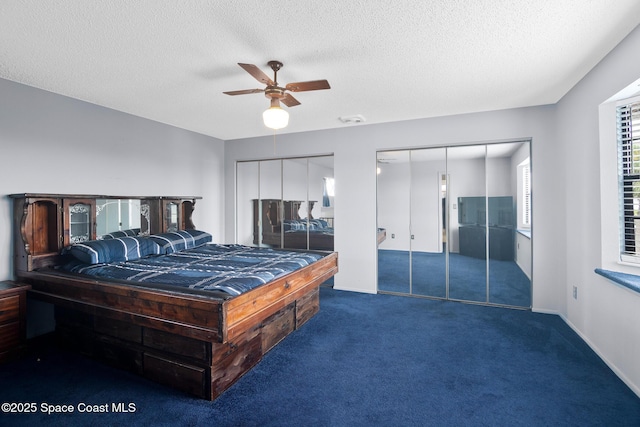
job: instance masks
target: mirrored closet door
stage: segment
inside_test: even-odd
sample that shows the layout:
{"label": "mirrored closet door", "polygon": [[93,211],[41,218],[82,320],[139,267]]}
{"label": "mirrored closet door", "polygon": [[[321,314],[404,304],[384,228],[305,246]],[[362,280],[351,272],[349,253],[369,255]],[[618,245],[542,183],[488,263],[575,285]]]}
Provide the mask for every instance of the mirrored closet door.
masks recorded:
{"label": "mirrored closet door", "polygon": [[479,302],[487,302],[487,261],[486,202],[486,145],[447,148],[447,169],[449,177],[450,208],[449,233],[451,240],[451,247],[449,253],[449,299]]}
{"label": "mirrored closet door", "polygon": [[236,167],[236,241],[240,244],[265,247],[297,249],[333,250],[334,232],[334,195],[333,156],[318,156],[314,157],[276,159],[237,162]]}
{"label": "mirrored closet door", "polygon": [[531,252],[530,141],[378,152],[377,210],[378,228],[384,230],[386,238],[378,242],[378,292],[463,301],[484,304],[531,308]]}
{"label": "mirrored closet door", "polygon": [[385,238],[379,244],[378,264],[386,267],[378,269],[378,289],[382,291],[410,294],[414,293],[411,286],[411,248],[410,231],[411,221],[410,212],[411,192],[410,151],[397,151],[395,152],[386,152],[378,155],[378,168],[377,214],[379,229],[385,231]]}
{"label": "mirrored closet door", "polygon": [[442,298],[446,298],[446,247],[445,210],[447,184],[446,179],[446,151],[443,147],[439,149],[429,149],[411,150],[410,213],[410,225],[411,281],[413,293],[417,295],[430,296]]}

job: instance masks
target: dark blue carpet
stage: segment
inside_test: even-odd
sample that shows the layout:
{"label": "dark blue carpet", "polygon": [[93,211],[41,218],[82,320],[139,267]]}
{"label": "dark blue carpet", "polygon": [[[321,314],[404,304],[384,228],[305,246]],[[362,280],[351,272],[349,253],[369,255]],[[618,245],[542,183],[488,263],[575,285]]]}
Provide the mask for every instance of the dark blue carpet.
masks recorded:
{"label": "dark blue carpet", "polygon": [[[412,252],[410,261],[409,251],[378,250],[378,287],[380,291],[393,292],[441,298],[446,298],[446,282],[445,253]],[[514,261],[508,261],[489,259],[489,303],[531,308],[531,282]],[[486,302],[487,298],[486,276],[487,272],[486,260],[469,257],[451,252],[449,260],[449,299],[479,302]],[[410,290],[409,271],[410,263],[413,277]]]}
{"label": "dark blue carpet", "polygon": [[320,313],[274,348],[256,367],[214,402],[199,400],[171,389],[53,348],[20,361],[0,366],[0,401],[43,404],[91,404],[134,403],[135,413],[61,414],[0,414],[0,425],[26,425],[69,426],[74,425],[271,426],[640,426],[640,400],[558,316],[435,300],[352,293],[322,287]]}

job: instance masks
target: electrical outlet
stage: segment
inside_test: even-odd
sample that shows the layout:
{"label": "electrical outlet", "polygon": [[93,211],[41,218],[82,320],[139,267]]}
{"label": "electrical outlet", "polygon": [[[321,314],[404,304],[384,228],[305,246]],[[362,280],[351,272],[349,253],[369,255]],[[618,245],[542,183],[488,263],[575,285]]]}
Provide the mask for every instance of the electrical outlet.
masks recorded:
{"label": "electrical outlet", "polygon": [[391,235],[392,240],[393,239],[395,238],[395,234],[393,232]]}
{"label": "electrical outlet", "polygon": [[577,286],[573,286],[573,298],[577,300],[578,296],[578,290]]}

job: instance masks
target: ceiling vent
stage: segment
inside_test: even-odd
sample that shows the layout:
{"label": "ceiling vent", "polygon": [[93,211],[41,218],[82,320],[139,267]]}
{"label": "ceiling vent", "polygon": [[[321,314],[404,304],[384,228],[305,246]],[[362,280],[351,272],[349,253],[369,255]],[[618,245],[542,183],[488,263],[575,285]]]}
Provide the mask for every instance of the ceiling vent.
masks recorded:
{"label": "ceiling vent", "polygon": [[339,120],[343,123],[348,124],[364,123],[366,120],[363,115],[354,115],[352,116],[345,116],[339,117]]}

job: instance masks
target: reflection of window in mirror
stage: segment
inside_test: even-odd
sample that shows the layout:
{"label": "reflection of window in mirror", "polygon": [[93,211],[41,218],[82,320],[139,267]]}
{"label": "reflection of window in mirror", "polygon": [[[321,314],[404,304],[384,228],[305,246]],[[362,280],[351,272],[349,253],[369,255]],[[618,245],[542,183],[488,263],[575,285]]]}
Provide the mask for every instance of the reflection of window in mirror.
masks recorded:
{"label": "reflection of window in mirror", "polygon": [[175,203],[167,203],[167,222],[166,224],[167,232],[173,232],[178,230],[178,205]]}
{"label": "reflection of window in mirror", "polygon": [[141,200],[137,199],[96,199],[96,226],[97,238],[102,238],[102,236],[118,231],[129,231],[131,236],[139,233],[141,228]]}
{"label": "reflection of window in mirror", "polygon": [[439,207],[440,212],[441,230],[441,234],[442,252],[446,251],[446,240],[447,231],[446,226],[447,198],[447,175],[443,173],[439,173],[440,181],[440,192],[441,204]]}
{"label": "reflection of window in mirror", "polygon": [[335,191],[335,181],[333,177],[325,177],[323,181],[323,195],[321,211],[320,217],[328,222],[330,227],[333,227],[334,212],[333,214]]}
{"label": "reflection of window in mirror", "polygon": [[519,210],[521,210],[518,220],[518,228],[523,229],[529,229],[531,226],[531,214],[530,191],[530,159],[526,158],[523,162],[518,165],[518,181],[519,181],[517,197]]}
{"label": "reflection of window in mirror", "polygon": [[334,206],[332,202],[335,195],[335,182],[334,178],[330,177],[324,177],[323,203],[323,207],[329,207]]}

